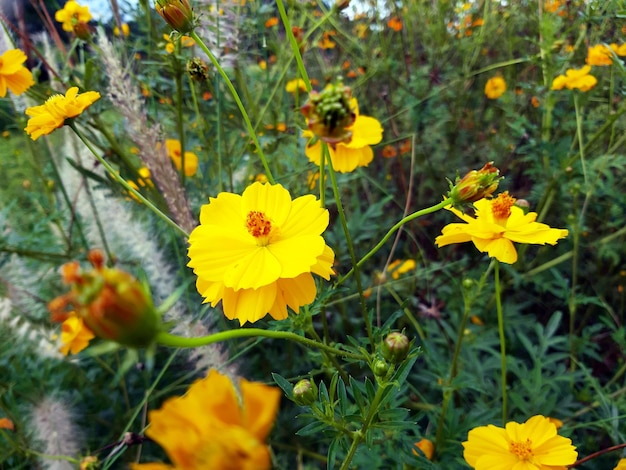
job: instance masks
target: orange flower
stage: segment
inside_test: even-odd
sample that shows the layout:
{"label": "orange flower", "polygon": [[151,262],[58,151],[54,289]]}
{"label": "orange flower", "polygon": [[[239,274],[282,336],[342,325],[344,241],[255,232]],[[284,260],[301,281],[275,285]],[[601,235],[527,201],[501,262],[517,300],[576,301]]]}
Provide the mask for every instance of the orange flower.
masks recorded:
{"label": "orange flower", "polygon": [[85,325],[83,319],[75,315],[71,316],[63,322],[62,327],[61,339],[62,345],[60,351],[63,355],[76,354],[84,349],[88,346],[90,340],[95,337],[94,333]]}
{"label": "orange flower", "polygon": [[327,32],[324,32],[323,35],[322,39],[318,42],[318,47],[324,50],[331,49],[335,48],[336,44],[335,42],[330,39],[331,34]]}
{"label": "orange flower", "polygon": [[504,79],[500,76],[496,76],[489,79],[486,84],[484,92],[486,96],[490,99],[497,99],[503,95],[506,90],[506,83]]}
{"label": "orange flower", "polygon": [[385,158],[391,158],[396,157],[398,153],[396,147],[391,145],[386,145],[382,150],[382,156]]}
{"label": "orange flower", "polygon": [[538,98],[536,96],[532,96],[531,100],[531,104],[534,108],[538,108],[540,106],[540,102]]}
{"label": "orange flower", "polygon": [[266,28],[270,28],[275,26],[278,25],[279,21],[277,17],[272,17],[267,20],[266,20],[265,24],[264,24]]}
{"label": "orange flower", "polygon": [[3,429],[14,430],[14,424],[10,419],[6,418],[0,418],[0,429]]}
{"label": "orange flower", "polygon": [[[414,446],[418,448],[424,455],[428,460],[432,460],[434,453],[434,444],[428,439],[423,438],[420,441],[415,443]],[[417,456],[421,456],[416,449],[413,449],[413,453]]]}
{"label": "orange flower", "polygon": [[612,65],[612,53],[610,48],[602,44],[599,44],[588,48],[588,52],[586,60],[586,64],[593,66],[608,66]]}
{"label": "orange flower", "polygon": [[398,32],[402,30],[403,26],[402,20],[400,18],[396,17],[392,17],[387,23],[388,27],[394,31]]}

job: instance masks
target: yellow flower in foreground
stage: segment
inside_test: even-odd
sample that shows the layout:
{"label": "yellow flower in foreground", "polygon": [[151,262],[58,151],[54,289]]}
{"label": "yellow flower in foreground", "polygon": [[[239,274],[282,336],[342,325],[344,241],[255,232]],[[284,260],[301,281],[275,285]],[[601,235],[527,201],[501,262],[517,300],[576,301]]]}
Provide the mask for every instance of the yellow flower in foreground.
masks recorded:
{"label": "yellow flower in foreground", "polygon": [[64,8],[55,12],[55,19],[62,24],[62,29],[67,32],[75,31],[75,28],[85,24],[92,20],[92,16],[87,6],[81,6],[75,0],[70,0],[65,3]]}
{"label": "yellow flower in foreground", "polygon": [[300,78],[288,81],[285,88],[286,92],[296,94],[294,93],[301,92],[306,92],[306,85],[303,79]]}
{"label": "yellow flower in foreground", "polygon": [[[179,140],[173,139],[167,139],[165,143],[168,155],[172,160],[177,170],[181,171],[182,162],[181,145]],[[198,167],[198,156],[194,153],[189,151],[185,151],[184,156],[185,156],[184,171],[185,176],[192,176],[196,174]]]}
{"label": "yellow flower in foreground", "polygon": [[131,470],[199,470],[210,469],[265,470],[271,467],[269,450],[265,442],[277,414],[281,393],[279,389],[243,379],[239,381],[239,394],[229,378],[212,369],[206,378],[194,382],[184,396],[171,398],[158,410],[149,412],[150,424],[145,434],[163,447],[173,465],[159,464],[131,464]]}
{"label": "yellow flower in foreground", "polygon": [[504,429],[493,425],[483,426],[470,430],[467,441],[463,442],[464,452],[464,458],[471,467],[477,470],[566,470],[567,466],[575,462],[578,454],[570,439],[558,435],[555,425],[544,416],[538,415],[529,419],[524,423],[509,422]]}
{"label": "yellow flower in foreground", "polygon": [[[340,142],[334,145],[328,145],[330,157],[334,170],[343,173],[352,171],[359,167],[368,165],[373,159],[374,154],[373,149],[369,146],[377,144],[382,140],[383,130],[381,123],[377,119],[368,116],[360,115],[357,100],[353,98],[351,104],[356,117],[353,124],[345,129],[352,134],[349,142]],[[308,159],[315,164],[320,165],[322,152],[322,146],[319,139],[315,140],[311,139],[305,149],[305,153]],[[306,130],[302,133],[304,138],[313,138],[313,132]]]}
{"label": "yellow flower in foreground", "polygon": [[0,97],[5,97],[7,93],[7,88],[16,95],[22,94],[35,83],[31,73],[27,68],[22,65],[27,59],[25,53],[19,49],[5,51],[0,57]]}
{"label": "yellow flower in foreground", "polygon": [[241,324],[257,321],[269,313],[276,320],[286,319],[288,306],[297,313],[300,307],[312,302],[317,294],[312,272],[328,280],[333,272],[334,253],[321,236],[329,222],[329,212],[319,206],[319,202],[312,194],[292,199],[288,191],[280,185],[255,182],[240,195],[223,192],[201,208],[199,226],[194,229],[189,238],[189,265],[198,277],[196,285],[199,292],[213,307],[221,300],[225,316],[230,319],[238,318]]}
{"label": "yellow flower in foreground", "polygon": [[621,458],[615,468],[612,470],[626,470],[626,458]]}
{"label": "yellow flower in foreground", "polygon": [[493,199],[483,199],[474,203],[476,210],[476,218],[472,217],[450,207],[448,208],[466,223],[452,223],[443,228],[441,235],[436,238],[435,243],[440,247],[451,244],[472,241],[479,251],[484,252],[504,263],[511,264],[517,262],[517,252],[513,242],[531,244],[547,244],[555,245],[559,239],[566,237],[569,232],[565,229],[554,229],[545,224],[535,222],[537,214],[533,212],[525,214],[522,208],[513,205],[516,201],[506,192]]}
{"label": "yellow flower in foreground", "polygon": [[34,141],[42,135],[48,135],[57,128],[62,127],[67,119],[75,117],[79,115],[88,107],[93,103],[100,98],[100,93],[93,91],[89,91],[78,95],[78,87],[72,87],[67,90],[65,95],[58,94],[50,97],[43,105],[27,108],[25,112],[30,118],[25,129],[26,132]]}
{"label": "yellow flower in foreground", "polygon": [[586,63],[591,66],[607,66],[612,65],[612,53],[610,48],[602,44],[599,44],[588,48],[588,55],[587,53]]}
{"label": "yellow flower in foreground", "polygon": [[597,79],[592,75],[588,74],[591,70],[591,66],[587,65],[579,69],[568,69],[565,75],[558,75],[553,81],[551,89],[554,90],[560,90],[566,87],[571,90],[578,89],[584,92],[588,91],[594,87],[597,83]]}
{"label": "yellow flower in foreground", "polygon": [[90,340],[95,337],[94,333],[85,325],[83,319],[75,315],[65,319],[62,325],[61,340],[62,344],[60,351],[63,355],[76,354],[84,349],[88,346]]}
{"label": "yellow flower in foreground", "polygon": [[486,96],[490,99],[497,99],[503,95],[506,90],[506,83],[504,79],[499,76],[495,76],[488,80],[485,86],[484,92]]}

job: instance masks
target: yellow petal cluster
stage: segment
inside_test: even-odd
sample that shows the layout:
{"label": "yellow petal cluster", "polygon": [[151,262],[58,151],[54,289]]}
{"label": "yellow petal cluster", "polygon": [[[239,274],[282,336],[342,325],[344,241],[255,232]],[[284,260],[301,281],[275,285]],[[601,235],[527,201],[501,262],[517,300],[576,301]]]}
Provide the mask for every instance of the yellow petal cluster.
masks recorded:
{"label": "yellow petal cluster", "polygon": [[610,46],[611,50],[615,52],[618,56],[623,57],[621,56],[626,56],[626,43],[618,45],[619,44],[613,43]]}
{"label": "yellow petal cluster", "polygon": [[[167,139],[165,143],[168,155],[172,160],[177,170],[181,172],[182,162],[181,144],[179,140],[173,139]],[[196,174],[199,160],[197,155],[194,153],[189,151],[185,151],[184,156],[184,172],[185,176],[192,176]]]}
{"label": "yellow petal cluster", "polygon": [[470,430],[467,441],[463,442],[465,461],[476,470],[509,470],[513,469],[538,470],[565,470],[576,461],[578,454],[570,439],[558,435],[556,426],[543,416],[538,415],[530,418],[524,423],[509,422],[502,428],[491,425],[478,427]]}
{"label": "yellow petal cluster", "polygon": [[620,459],[616,466],[615,466],[613,470],[626,470],[626,458],[621,458],[623,459]]}
{"label": "yellow petal cluster", "polygon": [[288,81],[285,88],[286,92],[294,94],[299,91],[299,92],[303,93],[307,91],[306,89],[306,85],[303,79],[299,78]]}
{"label": "yellow petal cluster", "polygon": [[156,463],[142,464],[131,464],[131,470],[203,470],[210,469],[269,470],[271,466],[269,450],[265,442],[277,414],[281,393],[279,389],[243,379],[239,380],[239,394],[229,378],[212,369],[206,377],[193,383],[185,395],[167,400],[160,409],[149,413],[150,424],[145,434],[164,449],[173,465]]}
{"label": "yellow petal cluster", "polygon": [[607,66],[612,65],[612,53],[610,48],[602,44],[597,44],[599,45],[592,46],[588,48],[588,52],[586,60],[586,63],[591,66]]}
{"label": "yellow petal cluster", "polygon": [[[373,159],[374,154],[373,149],[369,146],[378,144],[382,140],[383,130],[381,123],[375,118],[359,114],[358,103],[353,97],[351,104],[353,110],[356,116],[353,124],[345,129],[352,134],[349,142],[340,142],[334,145],[328,145],[330,157],[334,170],[343,173],[354,171],[357,167],[361,167],[369,165]],[[322,152],[322,146],[320,140],[310,139],[306,147],[305,152],[308,159],[315,164],[320,165]],[[313,133],[309,131],[303,131],[303,137],[308,138],[313,138]]]}
{"label": "yellow petal cluster", "polygon": [[326,244],[321,234],[328,226],[329,214],[312,194],[292,199],[288,191],[280,185],[254,182],[241,195],[223,192],[201,208],[199,226],[194,229],[189,238],[188,263],[198,277],[196,285],[199,293],[214,307],[221,301],[225,316],[230,319],[238,319],[241,324],[257,321],[269,313],[276,321],[288,316],[287,306],[297,313],[300,307],[314,301],[317,292],[312,272],[328,280],[333,273],[334,252]]}
{"label": "yellow petal cluster", "polygon": [[86,348],[91,340],[95,337],[94,333],[85,325],[83,319],[73,314],[62,323],[61,341],[62,345],[60,351],[63,355],[76,354]]}
{"label": "yellow petal cluster", "polygon": [[506,86],[506,82],[502,76],[496,76],[489,79],[486,84],[484,91],[485,95],[490,99],[497,99],[503,95],[507,88]]}
{"label": "yellow petal cluster", "polygon": [[565,229],[554,229],[545,224],[536,222],[537,214],[533,212],[524,213],[523,209],[513,205],[516,200],[504,192],[494,199],[483,199],[474,203],[476,210],[475,218],[467,215],[451,207],[447,208],[466,223],[452,223],[443,228],[442,233],[435,241],[438,247],[471,241],[480,252],[484,252],[504,263],[511,264],[517,262],[517,253],[514,243],[537,244],[546,244],[555,245],[559,239],[566,237],[569,232]]}
{"label": "yellow petal cluster", "polygon": [[565,75],[558,75],[553,81],[551,89],[554,90],[559,90],[566,88],[570,90],[577,89],[583,92],[591,90],[597,84],[597,80],[592,74],[590,76],[591,66],[587,65],[579,69],[568,69]]}
{"label": "yellow petal cluster", "polygon": [[5,97],[8,89],[16,95],[22,94],[35,83],[31,73],[23,64],[27,59],[25,53],[19,49],[5,51],[0,57],[0,97]]}
{"label": "yellow petal cluster", "polygon": [[65,95],[58,94],[52,96],[42,105],[27,108],[25,112],[30,118],[25,129],[26,133],[34,140],[38,139],[41,135],[45,135],[49,134],[56,129],[63,126],[66,119],[72,118],[78,116],[88,107],[100,98],[100,93],[93,91],[89,91],[78,95],[78,87],[72,87],[67,90]]}
{"label": "yellow petal cluster", "polygon": [[67,32],[71,32],[74,31],[76,25],[87,23],[92,20],[92,16],[87,6],[81,6],[74,0],[68,0],[65,4],[63,8],[55,13],[55,19],[62,24],[62,29]]}

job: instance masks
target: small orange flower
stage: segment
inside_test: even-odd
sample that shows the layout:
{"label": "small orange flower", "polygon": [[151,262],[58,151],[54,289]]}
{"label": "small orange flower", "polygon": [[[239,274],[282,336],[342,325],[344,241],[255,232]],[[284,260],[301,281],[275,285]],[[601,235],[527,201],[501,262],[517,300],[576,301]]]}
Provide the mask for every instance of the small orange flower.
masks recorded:
{"label": "small orange flower", "polygon": [[318,47],[321,49],[325,50],[330,49],[334,49],[336,45],[336,43],[330,39],[331,35],[331,34],[327,32],[324,32],[323,35],[322,39],[318,42]]}
{"label": "small orange flower", "polygon": [[497,99],[503,95],[507,88],[505,80],[500,76],[496,76],[489,79],[486,84],[484,92],[488,99]]}
{"label": "small orange flower", "polygon": [[13,431],[15,427],[14,428],[14,424],[10,419],[6,418],[0,418],[0,429],[7,429]]}
{"label": "small orange flower", "polygon": [[204,101],[208,101],[212,99],[212,95],[209,91],[205,91],[202,96],[202,98]]}
{"label": "small orange flower", "polygon": [[279,21],[277,17],[271,17],[264,24],[266,28],[271,28],[277,25],[278,25]]}
{"label": "small orange flower", "polygon": [[586,60],[586,64],[593,66],[608,66],[612,65],[612,53],[610,48],[602,44],[599,44],[588,48],[588,52]]}
{"label": "small orange flower", "polygon": [[540,102],[538,98],[536,96],[532,96],[531,100],[531,104],[534,108],[538,108],[540,106]]}
{"label": "small orange flower", "polygon": [[[423,438],[418,442],[413,445],[420,450],[428,460],[432,460],[434,453],[434,444],[428,439]],[[421,456],[416,449],[413,449],[413,453],[417,456]]]}
{"label": "small orange flower", "polygon": [[407,139],[401,144],[400,149],[400,154],[402,155],[411,152],[412,144],[410,139]]}
{"label": "small orange flower", "polygon": [[398,32],[402,30],[403,26],[402,20],[397,17],[393,17],[387,22],[387,26],[394,31]]}
{"label": "small orange flower", "polygon": [[382,156],[385,158],[392,158],[397,156],[398,152],[395,146],[390,145],[386,145],[382,150]]}
{"label": "small orange flower", "polygon": [[62,344],[60,351],[63,355],[76,354],[84,349],[88,346],[90,340],[95,337],[94,333],[85,325],[83,319],[75,315],[73,315],[64,321],[62,325],[61,340]]}

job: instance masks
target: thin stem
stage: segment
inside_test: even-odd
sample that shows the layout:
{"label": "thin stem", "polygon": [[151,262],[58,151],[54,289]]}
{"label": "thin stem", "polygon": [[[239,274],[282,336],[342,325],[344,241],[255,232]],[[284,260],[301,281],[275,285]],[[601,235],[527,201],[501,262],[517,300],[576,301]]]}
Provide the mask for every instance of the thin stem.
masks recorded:
{"label": "thin stem", "polygon": [[346,281],[354,272],[354,271],[360,267],[378,251],[384,246],[384,245],[398,229],[407,223],[415,219],[442,209],[452,203],[452,198],[447,198],[435,205],[415,212],[403,218],[393,226],[389,230],[374,248],[373,248],[355,264],[353,268],[341,278],[337,281],[337,285],[339,285]]}
{"label": "thin stem", "polygon": [[216,58],[195,31],[191,31],[190,35],[198,45],[207,55],[219,74],[224,80],[226,85],[231,93],[241,113],[250,136],[256,148],[267,176],[268,180],[271,184],[276,184],[272,174],[253,125],[252,124],[248,114],[232,82]]}
{"label": "thin stem", "polygon": [[585,160],[585,147],[583,141],[582,116],[579,103],[579,94],[575,91],[574,96],[575,111],[577,128],[577,135],[579,150],[579,155],[581,162],[584,181],[586,186],[588,181]]}
{"label": "thin stem", "polygon": [[506,351],[503,314],[501,298],[501,288],[499,270],[499,261],[495,260],[494,270],[495,280],[495,291],[499,336],[500,340],[501,362],[502,401],[502,417],[503,425],[505,425],[507,420],[507,382],[506,377],[507,373],[506,356]]}
{"label": "thin stem", "polygon": [[[183,74],[181,63],[174,53],[173,61],[174,60],[176,94],[176,124],[180,146],[180,151],[181,159],[180,163],[181,167],[180,171],[181,179],[181,185],[184,189],[186,176],[185,171],[185,146],[186,142],[185,135],[185,131],[183,111],[183,82],[182,78]],[[178,53],[181,47],[181,37],[179,36],[176,42],[176,53]]]}
{"label": "thin stem", "polygon": [[300,75],[304,81],[307,91],[311,91],[311,84],[300,52],[299,47],[294,35],[282,0],[278,0],[276,2],[279,12],[282,21],[296,61]]}
{"label": "thin stem", "polygon": [[349,352],[300,336],[294,333],[283,331],[275,331],[253,328],[245,328],[243,329],[233,330],[221,332],[206,336],[193,338],[187,338],[174,335],[164,332],[159,333],[156,338],[156,343],[161,345],[182,348],[193,348],[238,338],[251,337],[263,337],[279,339],[284,339],[300,343],[306,346],[322,350],[332,354],[352,359],[365,361],[366,359],[363,355]]}
{"label": "thin stem", "polygon": [[189,234],[148,200],[139,192],[130,186],[108,162],[102,158],[91,144],[77,128],[74,122],[70,122],[69,125],[83,143],[94,156],[103,166],[109,173],[111,177],[121,184],[122,186],[136,197],[160,218],[186,238],[188,238]]}

